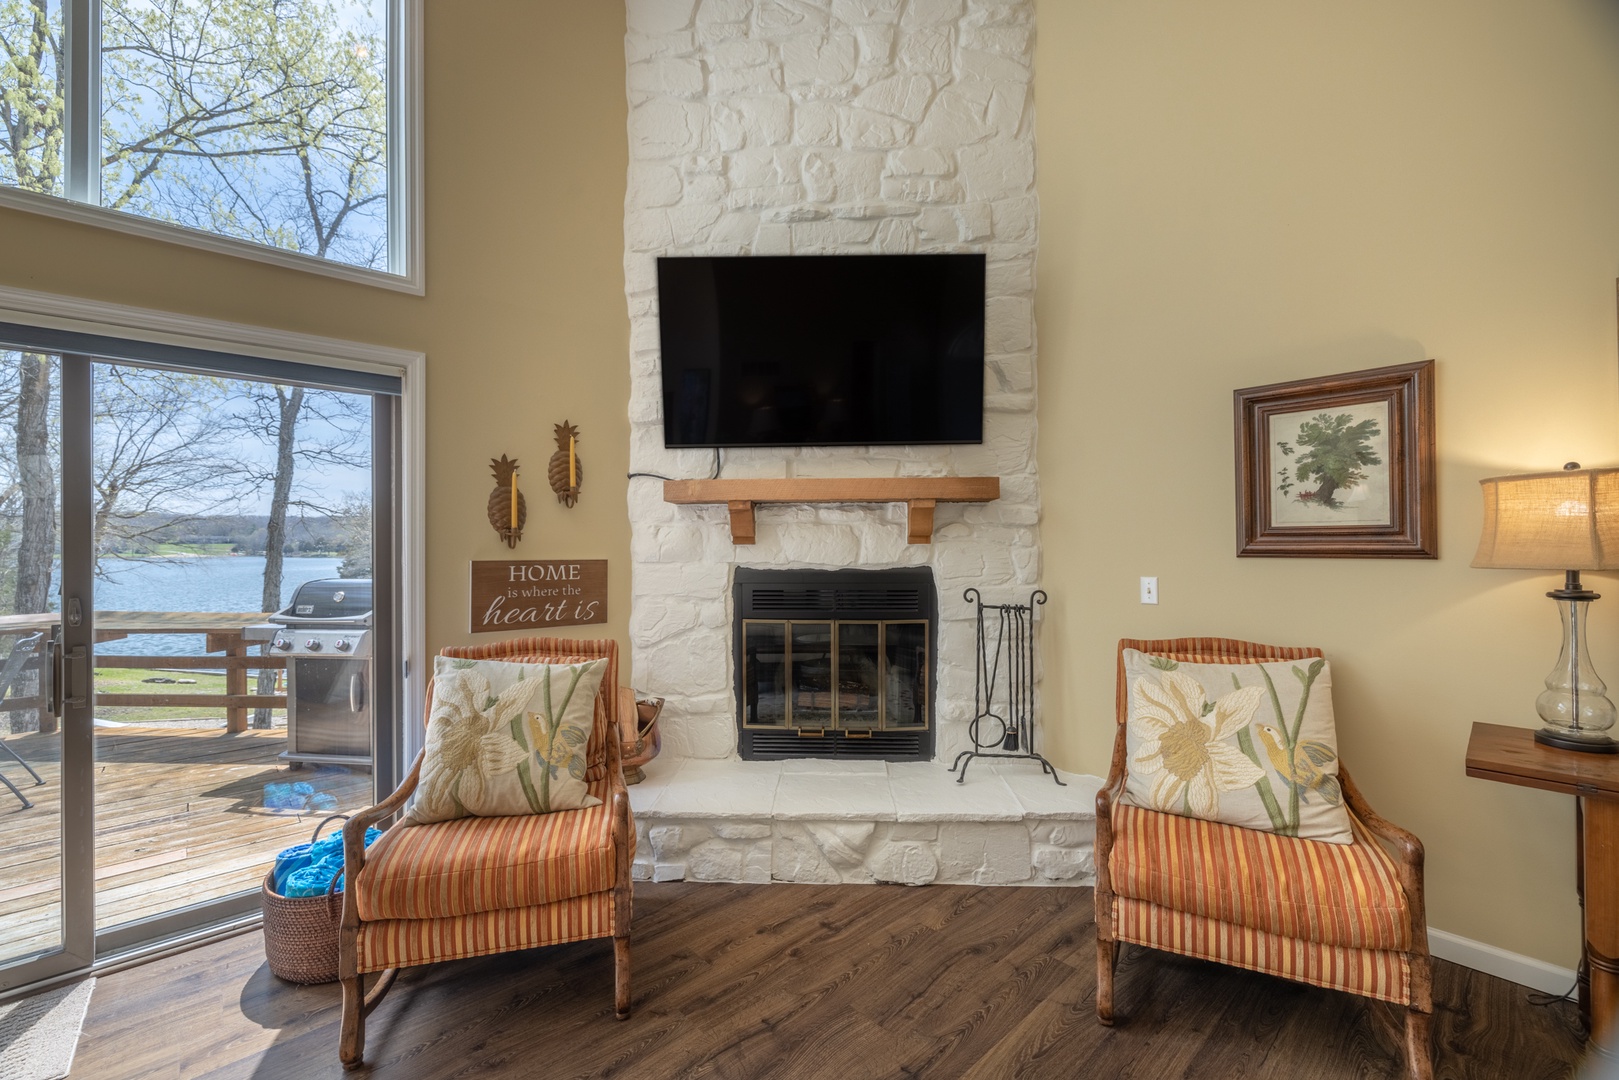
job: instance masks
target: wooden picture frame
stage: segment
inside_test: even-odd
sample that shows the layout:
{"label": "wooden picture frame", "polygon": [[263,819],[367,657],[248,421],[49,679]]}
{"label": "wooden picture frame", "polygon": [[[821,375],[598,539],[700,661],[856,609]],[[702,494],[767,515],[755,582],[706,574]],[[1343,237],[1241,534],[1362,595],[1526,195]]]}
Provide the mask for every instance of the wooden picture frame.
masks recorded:
{"label": "wooden picture frame", "polygon": [[1434,361],[1425,361],[1243,389],[1234,392],[1237,498],[1237,555],[1244,557],[1438,558],[1433,406]]}

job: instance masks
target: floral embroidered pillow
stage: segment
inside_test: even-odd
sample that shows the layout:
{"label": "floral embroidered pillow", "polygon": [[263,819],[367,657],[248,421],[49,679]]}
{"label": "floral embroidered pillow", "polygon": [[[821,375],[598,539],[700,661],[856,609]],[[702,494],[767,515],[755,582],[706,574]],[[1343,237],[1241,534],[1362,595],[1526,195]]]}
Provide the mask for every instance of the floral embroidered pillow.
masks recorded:
{"label": "floral embroidered pillow", "polygon": [[605,658],[578,664],[532,664],[437,657],[420,780],[400,822],[405,826],[473,816],[517,816],[597,805],[600,800],[589,794],[585,782],[586,750],[594,721],[595,701],[607,664]]}
{"label": "floral embroidered pillow", "polygon": [[1123,800],[1134,805],[1254,829],[1337,843],[1351,843],[1353,835],[1338,775],[1339,766],[1332,704],[1330,670],[1325,659],[1243,664],[1184,663],[1127,649],[1124,654],[1129,706],[1126,735],[1128,772]]}

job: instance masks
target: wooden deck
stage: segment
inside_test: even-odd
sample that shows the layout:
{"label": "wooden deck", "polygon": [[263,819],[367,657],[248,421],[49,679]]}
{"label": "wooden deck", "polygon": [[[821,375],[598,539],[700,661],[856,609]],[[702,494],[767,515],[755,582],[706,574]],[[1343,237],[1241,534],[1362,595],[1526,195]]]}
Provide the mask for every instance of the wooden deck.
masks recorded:
{"label": "wooden deck", "polygon": [[[97,729],[96,760],[97,929],[257,887],[277,850],[307,840],[323,812],[270,811],[263,807],[265,784],[304,781],[336,797],[339,811],[350,811],[372,802],[371,773],[311,766],[292,771],[277,756],[286,746],[285,728],[228,733],[222,730],[152,726]],[[5,743],[27,760],[47,782],[34,787],[22,768],[8,759],[0,765],[36,805],[28,810],[0,787],[0,961],[56,947],[60,944],[60,736],[39,733],[8,737]]]}

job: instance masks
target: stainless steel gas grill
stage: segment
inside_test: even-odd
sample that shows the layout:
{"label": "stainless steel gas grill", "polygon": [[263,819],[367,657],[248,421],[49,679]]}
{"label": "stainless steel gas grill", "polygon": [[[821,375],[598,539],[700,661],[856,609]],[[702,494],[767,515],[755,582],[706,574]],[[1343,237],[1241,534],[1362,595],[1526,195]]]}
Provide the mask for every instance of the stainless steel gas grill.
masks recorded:
{"label": "stainless steel gas grill", "polygon": [[370,579],[319,579],[301,584],[288,607],[270,617],[274,637],[265,632],[272,653],[287,656],[287,750],[279,756],[296,765],[304,762],[368,767],[372,764],[373,584]]}

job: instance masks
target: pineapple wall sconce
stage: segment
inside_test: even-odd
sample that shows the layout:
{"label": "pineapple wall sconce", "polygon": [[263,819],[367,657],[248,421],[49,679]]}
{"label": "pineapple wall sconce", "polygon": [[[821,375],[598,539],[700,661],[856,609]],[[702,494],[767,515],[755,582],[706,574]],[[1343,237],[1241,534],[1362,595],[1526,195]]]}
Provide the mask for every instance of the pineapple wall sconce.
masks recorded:
{"label": "pineapple wall sconce", "polygon": [[548,461],[548,479],[550,487],[557,495],[559,501],[569,508],[576,506],[582,478],[582,468],[577,449],[579,429],[566,420],[562,424],[554,425],[554,432],[557,448]]}
{"label": "pineapple wall sconce", "polygon": [[498,459],[491,459],[492,471],[497,484],[488,497],[488,515],[490,523],[509,548],[514,548],[522,535],[522,527],[526,520],[526,501],[518,489],[518,461],[503,455]]}

